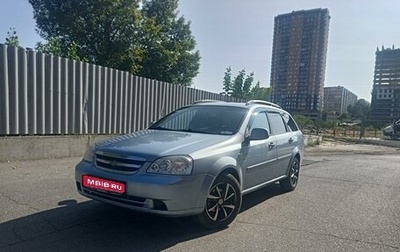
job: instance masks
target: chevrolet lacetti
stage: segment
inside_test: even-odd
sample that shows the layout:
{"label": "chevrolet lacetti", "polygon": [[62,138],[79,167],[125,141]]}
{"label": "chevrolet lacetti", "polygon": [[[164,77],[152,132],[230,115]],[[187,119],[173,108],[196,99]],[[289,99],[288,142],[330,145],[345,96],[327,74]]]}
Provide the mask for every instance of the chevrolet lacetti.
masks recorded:
{"label": "chevrolet lacetti", "polygon": [[179,109],[158,120],[147,129],[118,137],[95,144],[88,149],[82,160],[76,167],[75,175],[78,192],[83,195],[92,199],[144,212],[167,216],[193,216],[204,227],[214,229],[225,227],[234,220],[240,209],[243,195],[273,183],[278,182],[285,191],[294,190],[298,183],[299,173],[304,151],[304,137],[290,114],[271,102],[253,100],[246,103],[235,103],[204,100]]}

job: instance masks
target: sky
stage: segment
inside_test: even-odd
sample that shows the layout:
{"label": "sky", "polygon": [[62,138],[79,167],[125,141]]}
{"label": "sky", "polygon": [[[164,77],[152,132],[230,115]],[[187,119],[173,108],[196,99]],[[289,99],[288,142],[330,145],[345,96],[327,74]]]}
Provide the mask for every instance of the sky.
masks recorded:
{"label": "sky", "polygon": [[[360,98],[370,101],[373,81],[375,54],[377,48],[400,47],[400,34],[399,30],[400,20],[400,1],[395,0],[248,0],[179,0],[179,16],[184,16],[186,20],[191,22],[191,31],[197,43],[196,49],[200,51],[201,58],[199,74],[193,81],[193,87],[212,92],[221,92],[223,79],[226,68],[231,67],[235,77],[241,69],[245,69],[247,73],[254,72],[254,85],[258,81],[265,87],[269,87],[273,36],[274,16],[294,11],[318,8],[328,8],[331,17],[329,30],[327,64],[326,69],[325,86],[342,86],[354,93]],[[4,43],[9,27],[15,27],[21,46],[33,48],[38,41],[42,41],[36,31],[36,24],[33,18],[32,7],[27,0],[0,0],[0,43]]]}

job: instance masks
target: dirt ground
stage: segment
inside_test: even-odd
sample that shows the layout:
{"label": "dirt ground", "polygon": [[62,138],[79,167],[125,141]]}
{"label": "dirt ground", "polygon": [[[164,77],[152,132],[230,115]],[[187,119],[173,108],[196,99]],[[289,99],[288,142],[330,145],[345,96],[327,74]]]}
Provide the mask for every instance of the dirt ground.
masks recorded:
{"label": "dirt ground", "polygon": [[312,154],[314,155],[319,153],[344,154],[368,154],[375,155],[396,154],[400,155],[400,148],[383,146],[382,145],[362,144],[354,142],[338,140],[328,139],[324,139],[320,144],[310,147],[305,148],[305,154]]}

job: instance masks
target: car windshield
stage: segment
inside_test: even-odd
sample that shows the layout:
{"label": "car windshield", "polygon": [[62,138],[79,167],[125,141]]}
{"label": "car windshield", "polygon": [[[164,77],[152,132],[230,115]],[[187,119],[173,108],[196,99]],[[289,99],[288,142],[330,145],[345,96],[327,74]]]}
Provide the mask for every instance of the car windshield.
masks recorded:
{"label": "car windshield", "polygon": [[162,130],[178,131],[224,135],[232,135],[237,132],[248,109],[244,108],[221,106],[193,106],[191,107],[186,107],[178,110],[170,114],[153,124],[149,129]]}

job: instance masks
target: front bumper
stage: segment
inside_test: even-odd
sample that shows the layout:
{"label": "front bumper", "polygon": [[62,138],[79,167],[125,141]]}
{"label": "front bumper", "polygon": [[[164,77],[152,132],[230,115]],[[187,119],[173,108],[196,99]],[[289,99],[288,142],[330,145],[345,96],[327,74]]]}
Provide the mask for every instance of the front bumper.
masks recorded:
{"label": "front bumper", "polygon": [[[134,174],[125,174],[109,172],[96,168],[94,164],[82,160],[75,168],[75,176],[78,192],[84,196],[99,201],[144,212],[157,214],[167,216],[185,216],[198,214],[202,212],[204,208],[208,191],[213,182],[214,177],[205,174],[186,176],[175,176],[169,175],[149,174],[142,170]],[[125,182],[126,186],[126,193],[122,195],[107,192],[84,187],[82,183],[82,175],[90,175],[96,177]]]}

